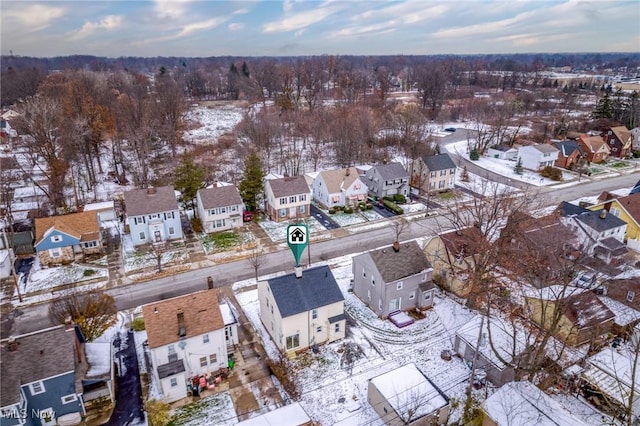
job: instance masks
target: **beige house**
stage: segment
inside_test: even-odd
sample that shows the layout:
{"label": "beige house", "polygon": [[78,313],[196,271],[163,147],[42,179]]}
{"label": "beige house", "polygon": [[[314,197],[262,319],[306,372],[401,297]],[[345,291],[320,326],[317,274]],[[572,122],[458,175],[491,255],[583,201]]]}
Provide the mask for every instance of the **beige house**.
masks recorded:
{"label": "beige house", "polygon": [[354,167],[343,169],[329,170],[318,173],[312,184],[313,199],[326,208],[331,208],[335,206],[353,206],[367,199],[369,189],[360,177],[358,169]]}
{"label": "beige house", "polygon": [[450,291],[461,297],[465,297],[471,292],[471,287],[467,282],[468,273],[475,266],[475,257],[488,243],[476,226],[459,230],[455,230],[441,234],[430,239],[425,246],[424,251],[433,268],[434,281],[442,286],[445,290]]}
{"label": "beige house", "polygon": [[279,222],[294,219],[300,219],[308,217],[310,213],[311,192],[304,176],[294,176],[266,180],[264,185],[265,197],[265,211],[269,216],[272,221]]}
{"label": "beige house", "polygon": [[417,368],[415,364],[411,363],[395,369],[369,380],[367,398],[368,402],[378,414],[386,425],[446,425],[449,414],[449,398]]}
{"label": "beige house", "polygon": [[344,312],[344,298],[332,273],[328,266],[320,266],[304,270],[300,268],[294,273],[258,282],[258,294],[260,305],[260,317],[264,326],[278,348],[288,356],[294,357],[296,353],[312,346],[332,342],[345,337],[346,318]]}
{"label": "beige house", "polygon": [[444,192],[453,189],[455,184],[456,165],[448,154],[437,154],[439,155],[425,156],[413,161],[410,165],[410,185],[413,190],[421,194],[429,193]]}

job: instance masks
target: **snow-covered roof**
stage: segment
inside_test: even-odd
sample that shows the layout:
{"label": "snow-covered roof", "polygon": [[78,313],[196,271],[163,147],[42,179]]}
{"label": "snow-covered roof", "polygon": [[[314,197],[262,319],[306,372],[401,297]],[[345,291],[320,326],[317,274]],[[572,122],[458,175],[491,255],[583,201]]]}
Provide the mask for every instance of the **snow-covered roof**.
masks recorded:
{"label": "snow-covered roof", "polygon": [[434,384],[417,368],[415,364],[411,363],[395,369],[371,379],[369,386],[373,384],[376,388],[401,418],[404,418],[408,409],[416,408],[416,412],[412,416],[413,420],[432,413],[448,404],[448,400]]}
{"label": "snow-covered roof", "polygon": [[635,392],[636,398],[640,398],[640,365],[640,361],[636,359],[636,365],[635,380],[632,381],[633,363],[634,359],[633,355],[629,356],[619,353],[609,346],[588,359],[588,366],[583,373],[583,378],[609,396],[613,398],[624,406],[628,405],[631,388],[631,384],[634,383]]}
{"label": "snow-covered roof", "polygon": [[101,210],[114,209],[114,201],[106,201],[104,202],[100,202],[87,204],[84,206],[84,210],[86,211]]}
{"label": "snow-covered roof", "polygon": [[107,342],[89,342],[85,344],[85,352],[88,365],[89,365],[89,369],[86,374],[86,378],[93,378],[110,375],[112,362],[111,359],[111,343]]}
{"label": "snow-covered roof", "polygon": [[226,325],[230,325],[236,323],[237,321],[230,307],[227,303],[221,303],[220,305],[220,309],[225,326]]}
{"label": "snow-covered roof", "polygon": [[494,421],[497,426],[528,426],[532,425],[541,426],[582,426],[586,424],[566,411],[561,405],[552,399],[533,384],[527,381],[507,383],[484,402],[483,408],[487,415]]}
{"label": "snow-covered roof", "polygon": [[531,287],[524,289],[524,293],[525,297],[533,298],[543,300],[549,300],[554,301],[559,299],[563,299],[570,296],[580,294],[588,290],[585,289],[561,285],[552,285],[541,289],[538,289]]}
{"label": "snow-covered roof", "polygon": [[259,416],[253,417],[238,423],[236,425],[249,426],[297,426],[307,424],[311,422],[311,420],[299,403],[297,402],[284,406]]}
{"label": "snow-covered roof", "polygon": [[601,296],[599,298],[608,308],[615,315],[614,322],[617,325],[622,326],[626,326],[640,320],[640,311],[608,297]]}

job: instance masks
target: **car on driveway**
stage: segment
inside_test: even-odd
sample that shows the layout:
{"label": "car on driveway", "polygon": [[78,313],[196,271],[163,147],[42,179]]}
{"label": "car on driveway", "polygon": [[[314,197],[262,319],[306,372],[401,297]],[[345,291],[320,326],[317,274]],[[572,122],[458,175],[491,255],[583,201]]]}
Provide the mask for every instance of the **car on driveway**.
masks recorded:
{"label": "car on driveway", "polygon": [[445,128],[444,131],[451,132],[455,132],[456,130],[456,128],[452,127],[447,127],[449,128]]}

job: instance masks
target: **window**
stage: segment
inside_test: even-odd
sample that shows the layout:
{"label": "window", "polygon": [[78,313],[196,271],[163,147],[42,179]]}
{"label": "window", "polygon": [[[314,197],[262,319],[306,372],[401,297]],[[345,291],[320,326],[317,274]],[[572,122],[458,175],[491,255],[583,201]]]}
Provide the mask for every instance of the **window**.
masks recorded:
{"label": "window", "polygon": [[210,364],[214,364],[217,363],[217,354],[210,354],[209,357],[209,362]]}
{"label": "window", "polygon": [[31,395],[37,395],[45,392],[45,388],[43,383],[41,380],[37,382],[32,383],[29,385],[30,389]]}
{"label": "window", "polygon": [[207,359],[206,355],[205,357],[201,357],[199,358],[200,366],[203,367],[207,365],[208,365]]}
{"label": "window", "polygon": [[165,214],[165,219],[174,219],[174,212],[168,212],[166,213]]}
{"label": "window", "polygon": [[404,282],[401,281],[397,282],[396,287],[397,290],[401,290],[403,287],[403,283]]}
{"label": "window", "polygon": [[280,209],[279,212],[279,216],[282,217],[286,217],[287,213],[287,209]]}
{"label": "window", "polygon": [[298,333],[293,335],[286,338],[286,348],[287,350],[295,348],[300,346],[299,338],[299,334]]}
{"label": "window", "polygon": [[381,311],[382,307],[382,299],[379,299],[378,307]]}
{"label": "window", "polygon": [[305,213],[306,211],[306,207],[305,205],[301,205],[300,207],[299,205],[299,213]]}
{"label": "window", "polygon": [[445,187],[446,182],[445,180],[441,180],[439,183],[438,187],[440,188],[438,189],[441,189]]}
{"label": "window", "polygon": [[301,201],[306,201],[306,194],[301,194],[300,196],[299,194],[298,200]]}
{"label": "window", "polygon": [[176,346],[172,344],[170,345],[169,345],[167,349],[168,349],[168,353],[171,354],[175,354],[176,352],[175,347]]}
{"label": "window", "polygon": [[238,207],[237,205],[234,205],[230,206],[230,211],[232,212],[236,212],[238,211]]}
{"label": "window", "polygon": [[435,189],[435,182],[430,182],[430,189]]}
{"label": "window", "polygon": [[77,401],[77,395],[75,394],[72,394],[61,397],[61,399],[63,404],[67,404],[72,402]]}
{"label": "window", "polygon": [[371,294],[370,290],[367,290],[368,301],[369,300],[371,300]]}
{"label": "window", "polygon": [[286,197],[281,198],[279,200],[279,204],[282,205],[286,204]]}
{"label": "window", "polygon": [[90,241],[85,243],[84,242],[84,247],[87,248],[97,247],[97,242],[95,241]]}
{"label": "window", "polygon": [[170,382],[171,387],[177,387],[177,378],[172,378],[171,377]]}
{"label": "window", "polygon": [[620,210],[616,208],[612,207],[610,209],[610,213],[615,216],[618,217],[620,216]]}
{"label": "window", "polygon": [[61,255],[61,249],[59,248],[54,248],[49,250],[49,253],[52,258],[60,257]]}
{"label": "window", "polygon": [[453,175],[455,174],[455,169],[450,169],[450,173],[448,174]]}
{"label": "window", "polygon": [[409,299],[412,300],[415,298],[415,291],[412,291],[409,296]]}
{"label": "window", "polygon": [[227,207],[221,207],[220,210],[222,214],[227,213]]}
{"label": "window", "polygon": [[210,342],[210,340],[208,334],[204,334],[206,335],[203,335],[203,343],[205,344]]}
{"label": "window", "polygon": [[55,235],[51,237],[51,241],[55,243],[63,241],[62,240],[62,236],[60,235]]}
{"label": "window", "polygon": [[441,170],[440,172],[440,176],[446,176],[446,170]]}
{"label": "window", "polygon": [[225,219],[217,219],[214,224],[214,228],[220,228],[225,227]]}
{"label": "window", "polygon": [[139,234],[139,238],[140,240],[144,240],[146,239],[145,232],[140,232]]}
{"label": "window", "polygon": [[363,278],[366,278],[366,271],[363,267],[362,272]]}
{"label": "window", "polygon": [[371,284],[374,288],[375,286],[375,279],[372,275],[371,280]]}
{"label": "window", "polygon": [[313,320],[317,319],[317,309],[313,309],[312,312],[312,319],[315,319]]}
{"label": "window", "polygon": [[322,333],[322,327],[320,326],[319,325],[316,329],[316,333]]}
{"label": "window", "polygon": [[629,302],[632,302],[634,298],[635,294],[635,292],[633,291],[628,291],[626,296],[626,300]]}
{"label": "window", "polygon": [[266,299],[266,306],[269,307],[269,299]]}
{"label": "window", "polygon": [[134,217],[134,222],[136,225],[139,224],[143,224],[147,221],[146,220],[144,216],[139,216],[141,217]]}
{"label": "window", "polygon": [[289,202],[291,203],[295,203],[296,201],[296,196],[290,196],[289,198]]}
{"label": "window", "polygon": [[175,233],[175,228],[173,227],[169,227],[169,229],[168,230],[170,235],[176,234]]}
{"label": "window", "polygon": [[431,293],[429,292],[423,292],[423,297],[425,301],[430,300],[431,298]]}
{"label": "window", "polygon": [[335,333],[339,333],[340,331],[340,323],[335,323],[334,327],[334,331]]}
{"label": "window", "polygon": [[427,275],[425,272],[423,275],[422,273],[421,281],[423,282],[427,281]]}
{"label": "window", "polygon": [[437,172],[431,172],[430,175],[431,178],[433,178],[437,177]]}

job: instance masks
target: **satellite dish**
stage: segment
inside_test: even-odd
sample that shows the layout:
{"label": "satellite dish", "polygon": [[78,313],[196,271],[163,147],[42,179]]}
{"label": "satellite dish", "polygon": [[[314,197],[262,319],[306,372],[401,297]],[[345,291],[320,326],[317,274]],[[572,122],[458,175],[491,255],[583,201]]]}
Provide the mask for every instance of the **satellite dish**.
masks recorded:
{"label": "satellite dish", "polygon": [[178,344],[178,345],[180,349],[184,349],[185,348],[187,344],[186,341],[180,341]]}

